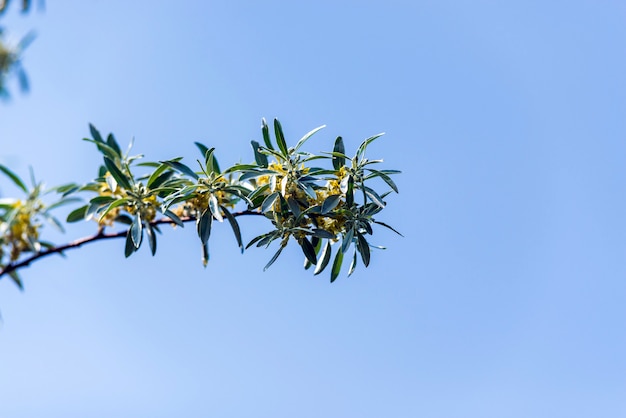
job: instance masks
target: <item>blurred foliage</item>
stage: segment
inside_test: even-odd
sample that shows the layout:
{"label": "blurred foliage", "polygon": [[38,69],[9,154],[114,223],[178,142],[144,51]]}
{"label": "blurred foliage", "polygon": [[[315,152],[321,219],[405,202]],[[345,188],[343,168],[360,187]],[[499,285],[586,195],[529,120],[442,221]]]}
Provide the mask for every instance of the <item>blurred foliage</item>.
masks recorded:
{"label": "blurred foliage", "polygon": [[[306,133],[292,148],[288,146],[280,123],[276,118],[273,123],[274,137],[272,141],[268,124],[263,119],[261,130],[262,145],[256,141],[251,142],[255,162],[220,168],[214,149],[197,142],[201,156],[194,170],[179,157],[157,162],[141,162],[143,155],[131,155],[132,143],[124,152],[112,133],[105,137],[91,124],[91,137],[83,139],[95,145],[103,159],[96,178],[84,185],[70,184],[44,191],[43,186],[33,180],[33,188],[28,188],[21,178],[4,166],[0,166],[0,171],[27,196],[23,199],[4,199],[0,205],[0,276],[7,273],[21,286],[15,267],[23,255],[35,259],[41,254],[55,252],[57,247],[40,239],[40,230],[44,220],[63,230],[63,225],[49,213],[58,206],[68,203],[84,202],[70,212],[66,219],[68,223],[92,219],[99,227],[91,241],[103,237],[105,228],[121,226],[125,232],[124,256],[131,256],[146,240],[153,256],[157,250],[157,239],[161,225],[168,223],[182,227],[187,222],[195,222],[204,265],[209,261],[209,242],[214,224],[227,221],[242,252],[252,246],[268,248],[276,240],[278,247],[264,269],[273,264],[290,241],[301,247],[306,270],[314,265],[314,274],[319,274],[330,266],[330,282],[335,281],[341,271],[345,253],[349,262],[348,275],[352,274],[359,260],[367,267],[370,263],[371,248],[380,248],[369,243],[375,225],[396,230],[375,218],[386,206],[385,197],[399,190],[391,177],[400,171],[373,168],[383,160],[369,160],[365,155],[367,147],[383,134],[378,134],[363,141],[352,157],[346,155],[343,139],[337,136],[331,151],[317,155],[302,150],[304,144],[324,126]],[[245,246],[237,216],[254,215],[267,219],[271,226],[269,231],[251,239]],[[55,192],[55,198],[49,203],[43,201],[42,195]],[[77,197],[86,193],[92,195],[86,202]]]}
{"label": "blurred foliage", "polygon": [[[14,74],[17,78],[21,92],[29,92],[29,82],[25,71],[22,65],[22,55],[24,50],[35,38],[34,32],[30,32],[14,45],[7,41],[4,28],[0,25],[0,97],[9,98],[9,92],[7,86],[7,82]],[[32,8],[32,1],[28,0],[21,0],[19,3],[22,13],[28,13]],[[8,0],[0,0],[0,16],[3,16],[12,2]],[[40,0],[39,4],[43,9],[44,1]]]}

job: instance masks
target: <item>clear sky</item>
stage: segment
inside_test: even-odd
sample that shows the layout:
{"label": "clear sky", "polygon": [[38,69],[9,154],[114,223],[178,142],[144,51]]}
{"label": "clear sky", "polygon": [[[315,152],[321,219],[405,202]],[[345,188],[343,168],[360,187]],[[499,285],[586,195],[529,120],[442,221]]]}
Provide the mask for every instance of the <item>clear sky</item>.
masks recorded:
{"label": "clear sky", "polygon": [[[135,150],[151,161],[181,156],[192,163],[197,156],[194,140],[214,146],[221,164],[253,161],[249,140],[260,140],[260,118],[279,117],[291,144],[315,126],[328,125],[306,145],[309,152],[329,151],[336,136],[343,135],[349,154],[366,137],[385,130],[386,136],[369,147],[368,156],[385,159],[385,167],[404,171],[396,178],[400,191],[378,217],[403,232],[404,239],[382,229],[375,230],[373,242],[389,249],[374,252],[371,266],[330,284],[326,274],[315,276],[303,270],[300,249],[290,248],[266,273],[262,268],[274,252],[254,249],[241,255],[226,224],[214,230],[210,265],[204,270],[194,227],[165,231],[154,259],[146,248],[125,260],[122,240],[95,244],[22,270],[26,290],[21,294],[9,280],[0,280],[0,417],[446,417],[492,418],[626,417],[626,4],[619,0],[521,1],[209,1],[46,1],[46,10],[20,16],[16,2],[0,22],[17,39],[33,28],[39,35],[23,58],[31,83],[31,94],[23,95],[13,86],[14,100],[0,104],[0,162],[27,178],[29,166],[50,185],[93,179],[101,158],[82,138],[89,135],[89,121],[124,144],[135,137]],[[65,236],[51,235],[60,243],[94,232],[94,224],[72,225]],[[268,227],[252,219],[242,221],[245,240]],[[0,179],[2,196],[16,194],[5,180]]]}

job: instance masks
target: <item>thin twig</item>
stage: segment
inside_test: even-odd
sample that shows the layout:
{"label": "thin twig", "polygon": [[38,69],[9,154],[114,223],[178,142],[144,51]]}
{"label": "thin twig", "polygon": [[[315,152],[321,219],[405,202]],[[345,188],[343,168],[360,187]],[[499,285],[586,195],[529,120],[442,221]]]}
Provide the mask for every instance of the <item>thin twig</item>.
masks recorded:
{"label": "thin twig", "polygon": [[[53,254],[59,254],[64,255],[64,251],[78,248],[85,244],[102,240],[126,237],[128,230],[112,233],[105,233],[102,228],[99,232],[91,236],[81,238],[66,244],[49,248],[43,251],[38,252],[27,258],[17,263],[10,263],[0,270],[0,279],[5,275],[29,265],[35,261]],[[153,226],[166,224],[177,225],[174,221],[169,218],[164,217],[149,223]],[[263,213],[256,211],[246,210],[244,211],[232,213],[233,217],[248,215],[263,215]],[[184,223],[196,221],[196,217],[184,217],[180,220]]]}

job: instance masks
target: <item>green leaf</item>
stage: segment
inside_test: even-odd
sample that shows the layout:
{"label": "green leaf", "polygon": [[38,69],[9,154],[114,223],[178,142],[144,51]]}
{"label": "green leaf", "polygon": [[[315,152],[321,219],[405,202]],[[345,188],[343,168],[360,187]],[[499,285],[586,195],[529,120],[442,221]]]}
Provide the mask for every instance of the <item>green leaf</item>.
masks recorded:
{"label": "green leaf", "polygon": [[370,258],[370,254],[369,245],[366,240],[362,234],[357,232],[357,247],[361,255],[362,260],[365,266],[367,267],[369,266]]}
{"label": "green leaf", "polygon": [[345,193],[346,195],[346,205],[349,209],[353,206],[354,202],[354,180],[352,175],[348,175],[347,185],[347,189]]}
{"label": "green leaf", "polygon": [[67,216],[66,221],[66,222],[70,223],[77,222],[86,218],[86,212],[89,205],[85,205],[83,206],[78,208],[74,210]]}
{"label": "green leaf", "polygon": [[335,257],[331,271],[331,275],[330,282],[333,283],[339,275],[343,260],[343,253],[342,251],[338,251]]}
{"label": "green leaf", "polygon": [[125,257],[128,258],[132,253],[136,251],[131,235],[130,229],[129,229],[126,236],[125,245]]}
{"label": "green leaf", "polygon": [[[99,221],[102,221],[107,214],[112,210],[120,206],[127,204],[130,200],[127,198],[123,198],[115,201],[109,205],[99,217]],[[87,217],[92,214],[96,212],[92,209],[94,205],[95,204],[91,204],[88,210],[86,215]]]}
{"label": "green leaf", "polygon": [[223,222],[223,218],[221,213],[220,211],[220,207],[217,199],[213,193],[209,194],[209,208],[214,217],[220,222]]}
{"label": "green leaf", "polygon": [[205,159],[206,161],[207,154],[209,150],[210,149],[203,144],[199,142],[194,142],[194,143],[198,148]]}
{"label": "green leaf", "polygon": [[130,227],[129,231],[134,246],[137,250],[140,246],[142,241],[143,233],[143,225],[139,215],[136,215]]}
{"label": "green leaf", "polygon": [[385,208],[385,204],[381,197],[372,189],[368,187],[364,186],[363,185],[363,189],[366,194],[375,204],[381,208]]}
{"label": "green leaf", "polygon": [[299,205],[297,201],[295,200],[293,196],[290,195],[287,199],[287,203],[290,210],[296,218],[299,218],[301,214],[301,210]]}
{"label": "green leaf", "polygon": [[262,134],[264,141],[265,144],[268,149],[272,150],[274,149],[272,144],[271,141],[269,133],[269,128],[267,124],[265,119],[263,117],[262,122]]}
{"label": "green leaf", "polygon": [[[312,236],[311,242],[314,247],[316,255],[319,254],[321,248],[322,240],[314,236]],[[312,263],[305,257],[304,265],[304,269],[307,270],[312,266]]]}
{"label": "green leaf", "polygon": [[335,170],[338,170],[345,165],[345,147],[341,136],[338,136],[335,141],[333,152],[337,154],[332,155],[332,163]]}
{"label": "green leaf", "polygon": [[150,246],[151,254],[154,256],[156,252],[157,246],[156,234],[152,226],[148,223],[144,224],[146,232],[148,238],[149,248]]}
{"label": "green leaf", "polygon": [[174,213],[169,210],[164,211],[164,215],[171,219],[175,224],[181,227],[184,227],[184,224],[180,218]]}
{"label": "green leaf", "polygon": [[341,199],[342,195],[332,195],[328,197],[324,200],[324,201],[321,208],[321,212],[322,214],[326,214],[333,210],[339,203]]}
{"label": "green leaf", "polygon": [[316,228],[311,231],[312,232],[312,236],[319,238],[334,239],[335,235],[330,232],[320,228]]}
{"label": "green leaf", "polygon": [[302,238],[299,242],[299,243],[306,258],[313,264],[317,264],[317,259],[315,249],[313,245],[311,243],[307,238]]}
{"label": "green leaf", "polygon": [[151,189],[158,187],[168,180],[174,174],[172,171],[168,171],[168,164],[160,164],[159,166],[150,176],[147,183],[147,187]]}
{"label": "green leaf", "polygon": [[20,178],[14,173],[6,167],[4,165],[0,165],[0,171],[1,171],[11,179],[16,186],[26,193],[28,193],[28,189]]}
{"label": "green leaf", "polygon": [[404,237],[402,234],[395,229],[389,225],[380,221],[372,221],[375,223],[385,227],[391,230],[397,234],[403,237]]}
{"label": "green leaf", "polygon": [[282,127],[278,119],[274,119],[274,127],[276,139],[277,144],[279,149],[284,157],[287,158],[289,154],[288,147],[287,147],[283,132]]}
{"label": "green leaf", "polygon": [[177,161],[171,160],[167,160],[169,161],[162,161],[162,163],[166,164],[178,171],[184,174],[197,180],[199,179],[199,176],[192,170],[187,166],[184,164]]}
{"label": "green leaf", "polygon": [[341,250],[345,253],[353,242],[354,230],[355,229],[351,228],[349,229],[348,229],[342,241],[342,246]]}
{"label": "green leaf", "polygon": [[329,263],[332,251],[330,242],[327,241],[321,253],[317,263],[316,262],[316,267],[314,271],[314,275],[317,275],[323,271]]}
{"label": "green leaf", "polygon": [[376,139],[384,135],[384,133],[380,133],[378,134],[368,138],[362,142],[357,151],[356,156],[357,159],[360,159],[363,155],[368,145]]}
{"label": "green leaf", "polygon": [[127,190],[131,190],[132,186],[129,180],[126,175],[122,172],[112,160],[105,156],[104,158],[104,162],[107,169],[111,175],[119,185],[123,188]]}
{"label": "green leaf", "polygon": [[119,146],[112,133],[110,133],[107,138],[107,142],[106,140],[107,145],[115,151],[116,151],[117,155],[121,157],[121,150]]}
{"label": "green leaf", "polygon": [[52,210],[61,206],[72,203],[82,202],[82,199],[81,199],[77,197],[71,197],[69,198],[64,198],[48,206],[47,211]]}
{"label": "green leaf", "polygon": [[251,143],[257,165],[264,168],[268,167],[268,160],[267,155],[263,154],[264,153],[259,152],[260,146],[258,142],[256,141],[251,141]]}
{"label": "green leaf", "polygon": [[84,141],[90,142],[95,144],[100,152],[111,159],[114,160],[119,157],[119,156],[113,148],[109,147],[106,143],[93,140],[89,138],[83,138]]}
{"label": "green leaf", "polygon": [[198,235],[202,243],[205,244],[209,240],[211,232],[212,221],[213,217],[211,213],[210,209],[205,209],[200,217],[197,221],[197,227]]}
{"label": "green leaf", "polygon": [[95,127],[94,125],[90,123],[89,125],[89,129],[93,139],[98,142],[102,143],[104,142],[102,137],[100,133]]}
{"label": "green leaf", "polygon": [[275,201],[279,198],[280,194],[279,192],[274,192],[265,198],[261,206],[261,210],[264,214],[265,213],[269,211],[274,209],[273,208]]}
{"label": "green leaf", "polygon": [[298,150],[310,137],[320,130],[326,127],[326,125],[322,125],[322,126],[316,128],[312,130],[306,134],[299,140],[294,149],[294,152]]}
{"label": "green leaf", "polygon": [[224,206],[220,206],[223,212],[230,224],[236,239],[239,247],[242,253],[244,252],[244,248],[240,228],[236,219]]}
{"label": "green leaf", "polygon": [[20,291],[23,291],[24,289],[22,281],[17,272],[15,270],[8,273],[10,277],[13,281],[18,287]]}
{"label": "green leaf", "polygon": [[399,193],[396,185],[394,181],[385,173],[381,171],[370,169],[369,169],[374,175],[380,177],[386,183],[391,187],[394,192]]}
{"label": "green leaf", "polygon": [[355,249],[352,260],[349,267],[348,276],[349,277],[351,276],[355,269],[357,264],[357,253],[356,249]]}
{"label": "green leaf", "polygon": [[281,246],[271,259],[264,268],[263,271],[266,271],[277,259],[281,253],[284,247],[285,246]]}

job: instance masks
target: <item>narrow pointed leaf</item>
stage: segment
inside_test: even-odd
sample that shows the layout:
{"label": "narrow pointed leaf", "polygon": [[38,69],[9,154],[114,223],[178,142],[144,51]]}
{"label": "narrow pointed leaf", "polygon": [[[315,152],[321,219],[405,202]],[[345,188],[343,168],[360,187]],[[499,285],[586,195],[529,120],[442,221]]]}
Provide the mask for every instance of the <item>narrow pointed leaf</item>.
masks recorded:
{"label": "narrow pointed leaf", "polygon": [[322,125],[312,130],[306,134],[299,140],[294,149],[294,151],[296,151],[313,135],[320,130],[326,127],[326,125]]}
{"label": "narrow pointed leaf", "polygon": [[259,151],[260,144],[256,141],[251,141],[251,143],[257,165],[261,167],[268,167],[268,160],[267,155],[264,154]]}
{"label": "narrow pointed leaf", "polygon": [[273,210],[273,207],[276,200],[281,195],[277,192],[274,192],[265,198],[261,206],[261,211],[264,213],[269,212],[267,211]]}
{"label": "narrow pointed leaf", "polygon": [[162,163],[166,164],[178,171],[184,174],[197,180],[199,179],[199,176],[191,169],[186,165],[177,161],[171,160],[167,161],[163,161]]}
{"label": "narrow pointed leaf", "polygon": [[104,142],[102,137],[100,133],[95,127],[94,125],[90,123],[89,125],[89,129],[93,139],[98,142],[102,143]]}
{"label": "narrow pointed leaf", "polygon": [[342,137],[338,136],[335,141],[333,152],[337,154],[333,154],[332,159],[333,169],[338,170],[345,165],[345,148]]}
{"label": "narrow pointed leaf", "polygon": [[244,248],[242,239],[241,232],[239,225],[235,217],[223,206],[220,206],[223,212],[230,224],[236,239],[239,247],[242,253],[244,252]]}
{"label": "narrow pointed leaf", "polygon": [[219,222],[223,222],[223,218],[221,213],[220,211],[220,207],[217,199],[214,194],[211,193],[209,196],[209,210],[210,208],[212,214]]}
{"label": "narrow pointed leaf", "polygon": [[74,210],[67,216],[66,221],[66,222],[71,223],[80,221],[85,219],[88,206],[89,205],[84,205]]}
{"label": "narrow pointed leaf", "polygon": [[129,190],[133,188],[129,180],[126,176],[117,166],[112,160],[105,156],[104,158],[104,162],[107,169],[111,175],[119,185],[123,188]]}
{"label": "narrow pointed leaf", "polygon": [[269,128],[265,119],[263,117],[262,122],[262,134],[264,141],[265,144],[268,149],[272,150],[274,149],[271,140],[269,132]]}
{"label": "narrow pointed leaf", "polygon": [[111,132],[107,137],[107,142],[106,140],[107,145],[111,148],[121,157],[121,150],[113,134]]}
{"label": "narrow pointed leaf", "polygon": [[354,271],[356,267],[357,263],[357,252],[355,248],[355,250],[349,267],[348,276],[349,277],[350,277]]}
{"label": "narrow pointed leaf", "polygon": [[331,272],[330,282],[333,283],[339,275],[343,260],[343,252],[341,251],[337,251],[332,267]]}
{"label": "narrow pointed leaf", "polygon": [[277,259],[280,255],[284,247],[285,246],[281,246],[278,250],[266,265],[263,270],[264,271],[266,271]]}
{"label": "narrow pointed leaf", "polygon": [[330,242],[327,241],[319,257],[314,271],[314,275],[317,275],[323,271],[329,263],[332,251]]}
{"label": "narrow pointed leaf", "polygon": [[363,235],[359,233],[357,233],[357,247],[361,255],[362,260],[365,266],[367,267],[369,266],[370,258],[370,252],[369,245]]}
{"label": "narrow pointed leaf", "polygon": [[140,248],[142,240],[143,234],[143,225],[141,221],[140,216],[136,216],[133,221],[130,227],[130,232],[131,238],[136,249]]}
{"label": "narrow pointed leaf", "polygon": [[302,238],[299,243],[304,253],[306,258],[313,264],[317,264],[317,259],[315,249],[313,245],[311,243],[307,238]]}
{"label": "narrow pointed leaf", "polygon": [[2,165],[0,165],[0,171],[1,171],[11,179],[13,183],[23,191],[28,194],[28,189],[21,179],[14,173],[6,167]]}
{"label": "narrow pointed leaf", "polygon": [[145,224],[145,228],[147,237],[148,237],[148,241],[152,256],[153,255],[154,256],[156,252],[157,246],[156,234],[153,228],[150,224]]}
{"label": "narrow pointed leaf", "polygon": [[209,241],[211,231],[212,221],[213,217],[211,213],[210,209],[205,209],[198,221],[197,222],[198,235],[200,239],[203,244]]}
{"label": "narrow pointed leaf", "polygon": [[276,141],[279,149],[284,157],[287,158],[289,154],[287,145],[284,136],[283,132],[282,127],[278,119],[274,119],[274,126]]}
{"label": "narrow pointed leaf", "polygon": [[128,258],[132,253],[136,251],[131,235],[130,229],[129,229],[126,236],[125,245],[125,257]]}
{"label": "narrow pointed leaf", "polygon": [[324,200],[324,201],[321,208],[321,212],[322,214],[326,214],[333,210],[339,203],[341,199],[342,195],[332,195],[328,197]]}
{"label": "narrow pointed leaf", "polygon": [[176,214],[169,210],[164,211],[164,215],[171,219],[175,224],[181,227],[184,227],[184,223],[182,221]]}

